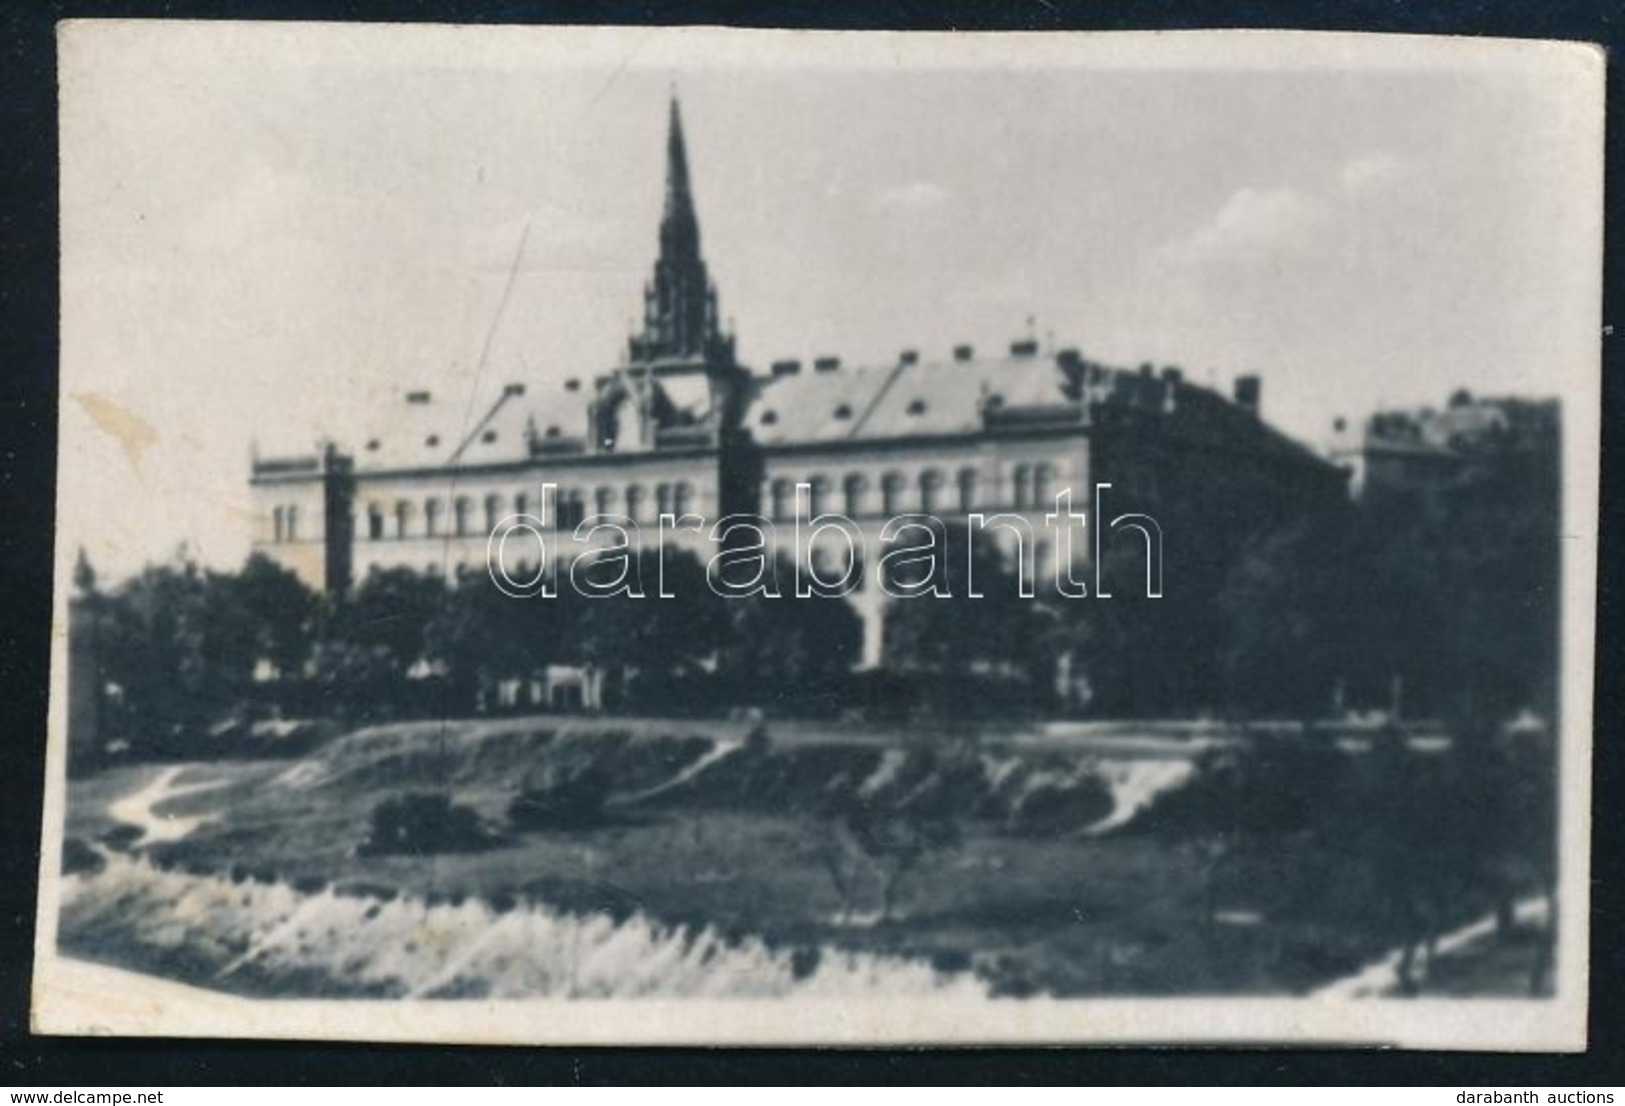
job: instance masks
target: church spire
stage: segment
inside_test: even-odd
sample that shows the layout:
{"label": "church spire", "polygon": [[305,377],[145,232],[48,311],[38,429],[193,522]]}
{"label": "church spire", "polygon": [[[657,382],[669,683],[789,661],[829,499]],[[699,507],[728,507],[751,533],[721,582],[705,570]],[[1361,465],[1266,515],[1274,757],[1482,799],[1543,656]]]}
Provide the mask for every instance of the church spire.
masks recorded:
{"label": "church spire", "polygon": [[633,362],[709,359],[719,355],[731,359],[731,348],[719,332],[715,292],[700,251],[698,219],[695,211],[679,102],[674,94],[670,103],[664,206],[659,235],[659,253],[650,282],[646,287],[643,331],[631,340],[629,352]]}
{"label": "church spire", "polygon": [[663,224],[683,223],[693,226],[697,233],[697,220],[693,207],[685,143],[678,99],[673,95],[670,105],[667,151],[667,173]]}

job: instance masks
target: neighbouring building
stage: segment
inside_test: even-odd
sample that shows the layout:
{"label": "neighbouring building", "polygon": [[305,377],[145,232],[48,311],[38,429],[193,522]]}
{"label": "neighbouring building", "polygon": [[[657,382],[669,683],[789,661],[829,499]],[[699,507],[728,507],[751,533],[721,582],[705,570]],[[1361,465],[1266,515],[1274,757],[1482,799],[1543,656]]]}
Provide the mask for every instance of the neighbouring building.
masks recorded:
{"label": "neighbouring building", "polygon": [[1326,450],[1327,458],[1346,472],[1351,495],[1372,506],[1432,509],[1481,481],[1486,462],[1526,461],[1529,474],[1550,487],[1554,508],[1560,456],[1560,413],[1556,400],[1509,397],[1476,397],[1463,388],[1452,394],[1443,408],[1428,407],[1379,410],[1359,424],[1336,418]]}

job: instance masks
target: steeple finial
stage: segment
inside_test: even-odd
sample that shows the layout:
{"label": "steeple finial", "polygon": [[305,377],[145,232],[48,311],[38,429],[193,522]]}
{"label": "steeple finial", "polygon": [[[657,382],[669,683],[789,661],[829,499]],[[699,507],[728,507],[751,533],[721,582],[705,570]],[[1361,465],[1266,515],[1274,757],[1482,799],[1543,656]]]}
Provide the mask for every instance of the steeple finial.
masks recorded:
{"label": "steeple finial", "polygon": [[693,206],[688,167],[679,103],[674,91],[671,99],[667,149],[667,175],[665,205],[665,220],[669,222],[675,220],[697,224]]}

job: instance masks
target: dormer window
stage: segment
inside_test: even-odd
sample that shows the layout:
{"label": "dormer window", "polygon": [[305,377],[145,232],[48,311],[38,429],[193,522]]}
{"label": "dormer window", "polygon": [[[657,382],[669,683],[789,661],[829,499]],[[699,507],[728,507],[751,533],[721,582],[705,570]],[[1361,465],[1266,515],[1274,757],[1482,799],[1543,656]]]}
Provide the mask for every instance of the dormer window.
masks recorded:
{"label": "dormer window", "polygon": [[486,444],[491,444],[496,442],[498,433],[494,430],[486,430],[481,437],[481,441]]}
{"label": "dormer window", "polygon": [[377,439],[372,439],[367,442],[365,447],[368,452],[375,452],[380,449],[381,445],[380,441]]}
{"label": "dormer window", "polygon": [[555,425],[549,425],[545,432],[545,437],[549,439],[554,439],[559,437],[561,432],[559,426]]}
{"label": "dormer window", "polygon": [[770,409],[763,412],[759,422],[763,425],[773,425],[779,420],[776,411]]}
{"label": "dormer window", "polygon": [[425,445],[429,448],[435,448],[439,446],[440,442],[439,436],[431,434],[425,439]]}
{"label": "dormer window", "polygon": [[834,417],[839,420],[844,420],[849,419],[852,415],[852,410],[850,405],[843,403],[836,407],[834,413]]}
{"label": "dormer window", "polygon": [[907,413],[912,416],[917,416],[923,414],[926,410],[926,402],[922,399],[917,398],[910,402],[907,408]]}

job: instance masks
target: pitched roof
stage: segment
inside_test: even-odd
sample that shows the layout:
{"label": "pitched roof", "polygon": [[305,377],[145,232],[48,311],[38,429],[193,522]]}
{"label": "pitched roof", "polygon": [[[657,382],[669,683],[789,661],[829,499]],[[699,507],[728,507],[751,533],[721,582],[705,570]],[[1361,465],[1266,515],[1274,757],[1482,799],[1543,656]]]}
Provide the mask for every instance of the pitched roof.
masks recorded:
{"label": "pitched roof", "polygon": [[776,445],[971,433],[981,429],[983,403],[1019,407],[1067,404],[1064,375],[1051,358],[1029,356],[959,361],[915,361],[880,367],[839,368],[832,371],[806,370],[761,381],[759,391],[745,413],[745,424],[759,444]]}
{"label": "pitched roof", "polygon": [[358,472],[369,472],[519,462],[530,457],[526,431],[533,425],[539,438],[577,438],[586,432],[586,399],[583,392],[559,388],[532,399],[519,393],[500,395],[495,401],[473,409],[432,398],[418,402],[400,401],[376,411],[362,434],[346,444],[353,450]]}

